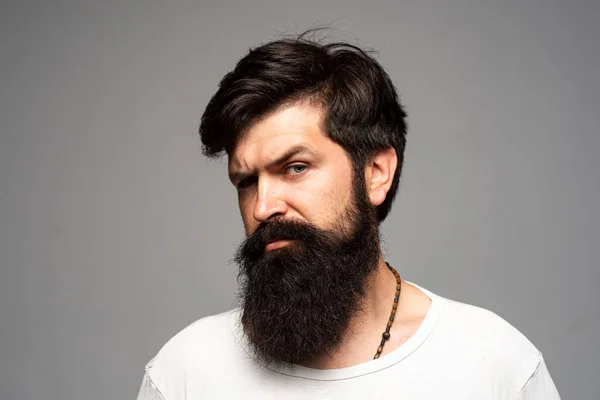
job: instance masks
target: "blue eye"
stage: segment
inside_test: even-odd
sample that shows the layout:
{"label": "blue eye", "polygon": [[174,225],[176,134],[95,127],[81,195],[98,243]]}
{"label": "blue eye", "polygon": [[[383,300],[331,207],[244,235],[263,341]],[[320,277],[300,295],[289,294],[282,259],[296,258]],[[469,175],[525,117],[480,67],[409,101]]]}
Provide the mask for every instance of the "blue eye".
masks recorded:
{"label": "blue eye", "polygon": [[307,167],[306,165],[300,164],[296,164],[288,167],[287,168],[288,171],[295,175],[301,174],[306,171]]}

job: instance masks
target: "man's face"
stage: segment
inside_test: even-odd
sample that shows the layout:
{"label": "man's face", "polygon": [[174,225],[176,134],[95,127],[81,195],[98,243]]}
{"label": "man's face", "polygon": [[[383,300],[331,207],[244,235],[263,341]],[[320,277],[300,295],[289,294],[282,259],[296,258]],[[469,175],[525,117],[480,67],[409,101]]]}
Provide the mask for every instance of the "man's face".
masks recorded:
{"label": "man's face", "polygon": [[241,322],[256,355],[267,361],[299,363],[330,353],[338,346],[351,318],[357,311],[365,291],[367,279],[377,266],[379,247],[376,210],[369,200],[364,189],[364,179],[355,179],[350,160],[343,149],[323,135],[320,128],[321,116],[318,109],[307,105],[297,104],[276,112],[253,125],[241,140],[230,160],[230,175],[238,190],[240,208],[248,236],[238,248],[235,259],[240,268],[242,312]]}
{"label": "man's face", "polygon": [[[352,202],[352,191],[353,173],[351,161],[343,148],[325,136],[321,130],[322,114],[321,109],[306,102],[299,102],[276,111],[255,123],[245,133],[230,156],[229,163],[229,173],[233,184],[237,187],[239,206],[247,235],[251,234],[261,222],[265,222],[276,217],[306,222],[322,229],[331,228],[344,220],[343,210]],[[267,250],[273,250],[289,243],[281,241],[269,245]]]}

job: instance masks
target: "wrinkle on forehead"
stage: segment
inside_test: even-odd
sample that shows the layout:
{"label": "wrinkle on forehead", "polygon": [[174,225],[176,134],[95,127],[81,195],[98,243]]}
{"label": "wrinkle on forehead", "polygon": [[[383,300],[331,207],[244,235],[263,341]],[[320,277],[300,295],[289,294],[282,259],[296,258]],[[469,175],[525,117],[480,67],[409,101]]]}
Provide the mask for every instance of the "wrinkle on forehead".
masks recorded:
{"label": "wrinkle on forehead", "polygon": [[[253,140],[248,139],[240,141],[237,146],[233,157],[230,157],[230,162],[237,168],[247,167],[247,165],[243,165],[247,159],[247,155],[254,146],[259,146],[262,151],[268,151],[269,144],[274,145],[272,142],[262,146],[259,142],[267,139],[265,138],[256,138]],[[306,142],[308,140],[299,137],[297,140],[291,140],[285,144],[289,148],[297,145],[306,144],[310,147],[315,147]],[[269,136],[268,141],[285,136],[298,136],[298,133],[292,132],[287,132],[283,133],[277,133]],[[269,153],[275,158],[277,155],[274,151]],[[281,153],[285,152],[285,148],[282,148]]]}
{"label": "wrinkle on forehead", "polygon": [[[322,115],[322,109],[305,101],[298,102],[269,114],[255,123],[242,133],[229,159],[229,169],[251,169],[252,158],[267,162],[271,158],[275,158],[293,146],[304,144],[312,148],[316,148],[314,138],[326,138],[321,129]],[[284,137],[290,137],[289,141],[285,141]],[[258,147],[258,151],[254,150]]]}

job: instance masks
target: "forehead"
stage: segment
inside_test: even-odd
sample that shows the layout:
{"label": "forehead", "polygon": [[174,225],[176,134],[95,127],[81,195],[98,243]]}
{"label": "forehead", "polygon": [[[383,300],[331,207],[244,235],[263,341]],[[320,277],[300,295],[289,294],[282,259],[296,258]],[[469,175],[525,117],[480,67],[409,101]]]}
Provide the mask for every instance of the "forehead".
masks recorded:
{"label": "forehead", "polygon": [[324,135],[322,128],[323,113],[321,108],[308,102],[298,102],[274,111],[253,124],[242,134],[229,158],[229,169],[240,169],[255,168],[259,163],[268,162],[270,158],[275,158],[294,146],[305,146],[319,153],[325,153],[336,150],[335,147],[342,148]]}

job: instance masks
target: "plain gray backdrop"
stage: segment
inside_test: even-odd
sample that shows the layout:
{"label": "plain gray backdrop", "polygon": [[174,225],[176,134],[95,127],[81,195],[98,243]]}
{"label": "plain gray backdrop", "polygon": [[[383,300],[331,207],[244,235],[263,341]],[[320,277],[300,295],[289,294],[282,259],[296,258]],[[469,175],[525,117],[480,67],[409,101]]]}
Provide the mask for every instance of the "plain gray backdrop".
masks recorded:
{"label": "plain gray backdrop", "polygon": [[233,187],[227,181],[225,164],[203,160],[196,130],[202,112],[220,79],[253,46],[287,33],[333,22],[335,38],[377,49],[410,114],[410,129],[400,196],[383,228],[386,256],[404,278],[450,298],[491,309],[522,331],[543,353],[563,399],[598,399],[600,388],[600,217],[599,139],[600,107],[599,1],[517,0],[301,1],[38,1],[3,1],[0,7],[0,117],[0,400],[133,399],[137,392],[145,364],[171,336],[197,318],[229,309],[234,304],[237,285],[232,253],[244,235]]}

